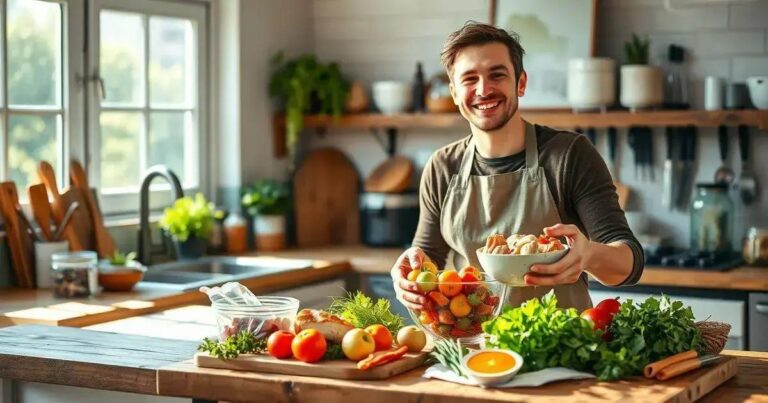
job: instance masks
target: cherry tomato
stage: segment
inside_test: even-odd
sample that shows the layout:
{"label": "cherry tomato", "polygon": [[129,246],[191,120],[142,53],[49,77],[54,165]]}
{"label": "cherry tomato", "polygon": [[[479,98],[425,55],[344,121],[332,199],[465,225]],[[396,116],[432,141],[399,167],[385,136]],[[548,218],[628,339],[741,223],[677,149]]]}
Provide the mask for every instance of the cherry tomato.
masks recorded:
{"label": "cherry tomato", "polygon": [[326,338],[317,329],[305,329],[295,336],[291,344],[291,349],[294,357],[299,360],[305,362],[310,363],[319,361],[325,353],[327,348]]}
{"label": "cherry tomato", "polygon": [[270,355],[277,358],[283,359],[292,357],[292,342],[294,338],[294,334],[286,331],[276,331],[269,336],[267,343],[267,348]]}
{"label": "cherry tomato", "polygon": [[581,315],[581,317],[590,321],[593,323],[593,329],[606,331],[610,323],[611,319],[610,314],[606,311],[601,310],[594,308],[589,308],[584,311]]}
{"label": "cherry tomato", "polygon": [[602,301],[596,305],[595,309],[606,311],[611,317],[620,311],[621,304],[617,298],[611,299],[606,299]]}
{"label": "cherry tomato", "polygon": [[375,343],[375,350],[377,351],[390,349],[393,343],[393,339],[392,335],[386,327],[380,324],[373,325],[369,326],[364,330],[372,336]]}

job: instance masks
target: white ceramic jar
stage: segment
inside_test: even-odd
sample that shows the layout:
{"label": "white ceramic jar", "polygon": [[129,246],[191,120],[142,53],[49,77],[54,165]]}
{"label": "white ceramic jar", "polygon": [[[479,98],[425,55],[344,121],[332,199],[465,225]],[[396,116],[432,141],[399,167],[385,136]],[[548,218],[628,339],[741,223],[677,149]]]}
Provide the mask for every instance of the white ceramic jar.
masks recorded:
{"label": "white ceramic jar", "polygon": [[568,69],[568,82],[567,89],[568,101],[572,109],[577,110],[603,109],[613,104],[615,97],[615,62],[609,58],[577,58],[569,60]]}
{"label": "white ceramic jar", "polygon": [[658,67],[645,65],[623,65],[621,69],[620,99],[621,105],[632,110],[637,109],[642,109],[653,108],[661,105],[663,100],[663,92],[662,71]]}
{"label": "white ceramic jar", "polygon": [[764,110],[768,110],[768,76],[756,76],[747,78],[747,83],[749,90],[750,97],[754,106],[758,109]]}
{"label": "white ceramic jar", "polygon": [[412,98],[411,87],[409,83],[396,81],[377,81],[372,84],[372,92],[374,102],[379,109],[384,114],[394,114],[406,112],[411,106]]}

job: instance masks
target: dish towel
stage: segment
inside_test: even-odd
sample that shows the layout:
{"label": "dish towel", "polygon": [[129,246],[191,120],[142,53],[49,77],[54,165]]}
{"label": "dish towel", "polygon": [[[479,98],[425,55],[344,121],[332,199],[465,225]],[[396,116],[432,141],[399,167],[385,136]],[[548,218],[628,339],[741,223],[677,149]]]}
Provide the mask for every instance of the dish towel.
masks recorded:
{"label": "dish towel", "polygon": [[[527,373],[515,375],[510,381],[500,384],[488,385],[487,387],[502,388],[525,387],[537,387],[552,382],[566,380],[596,378],[593,374],[560,367],[555,367]],[[436,364],[427,368],[423,375],[424,378],[438,379],[461,384],[486,387],[477,383],[470,379],[459,376],[449,369],[441,364]]]}

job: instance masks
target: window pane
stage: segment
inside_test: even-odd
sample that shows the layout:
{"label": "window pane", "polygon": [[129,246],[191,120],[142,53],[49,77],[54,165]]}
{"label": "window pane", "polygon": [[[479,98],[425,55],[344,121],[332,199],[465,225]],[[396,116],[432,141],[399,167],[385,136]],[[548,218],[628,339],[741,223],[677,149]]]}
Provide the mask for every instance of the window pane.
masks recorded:
{"label": "window pane", "polygon": [[148,165],[162,164],[166,165],[178,175],[183,184],[190,185],[188,176],[185,170],[185,161],[188,162],[195,149],[192,129],[190,112],[155,112],[150,115],[149,150]]}
{"label": "window pane", "polygon": [[192,83],[194,79],[193,61],[193,37],[192,22],[188,20],[163,17],[151,17],[149,25],[150,29],[150,49],[149,72],[150,98],[152,106],[165,105],[189,105],[192,98]]}
{"label": "window pane", "polygon": [[8,72],[8,96],[10,105],[37,105],[60,106],[61,70],[62,43],[61,38],[61,5],[55,3],[31,0],[8,0],[8,28],[7,32]]}
{"label": "window pane", "polygon": [[100,73],[105,82],[106,97],[102,104],[136,105],[144,106],[144,38],[143,17],[139,14],[102,10],[100,16]]}
{"label": "window pane", "polygon": [[100,154],[101,172],[101,188],[111,188],[137,186],[140,173],[140,157],[139,141],[143,127],[143,121],[141,113],[110,112],[102,112],[100,117],[101,133],[101,150]]}
{"label": "window pane", "polygon": [[50,162],[58,174],[60,170],[59,152],[57,144],[57,135],[61,129],[61,120],[59,115],[24,115],[10,114],[8,124],[9,135],[8,140],[8,157],[9,179],[15,182],[21,196],[28,185],[38,182],[37,168],[39,161],[44,160]]}

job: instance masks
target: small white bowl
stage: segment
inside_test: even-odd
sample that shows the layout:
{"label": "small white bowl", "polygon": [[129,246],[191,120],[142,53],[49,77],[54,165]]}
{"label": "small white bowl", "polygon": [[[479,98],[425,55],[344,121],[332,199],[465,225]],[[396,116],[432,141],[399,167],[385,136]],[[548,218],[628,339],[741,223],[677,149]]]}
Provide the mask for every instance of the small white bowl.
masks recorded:
{"label": "small white bowl", "polygon": [[747,78],[747,83],[751,100],[753,104],[757,109],[768,110],[768,76],[756,76]]}
{"label": "small white bowl", "polygon": [[384,114],[394,114],[406,112],[411,105],[412,100],[411,85],[405,82],[391,81],[380,81],[372,83],[372,93],[374,102],[379,109]]}
{"label": "small white bowl", "polygon": [[[484,349],[472,351],[462,358],[462,366],[469,378],[482,385],[493,385],[507,382],[514,377],[521,368],[523,364],[523,358],[516,352],[509,350],[495,348],[493,349]],[[485,352],[497,352],[509,355],[515,360],[515,364],[511,369],[498,373],[485,373],[472,370],[467,364],[472,357]]]}
{"label": "small white bowl", "polygon": [[484,247],[478,248],[476,253],[483,270],[492,278],[504,284],[508,285],[521,287],[528,286],[524,280],[524,275],[529,272],[531,266],[537,264],[550,264],[556,262],[568,253],[569,247],[564,245],[565,249],[558,251],[545,253],[526,255],[494,254],[489,254],[482,251]]}

